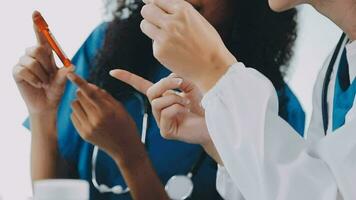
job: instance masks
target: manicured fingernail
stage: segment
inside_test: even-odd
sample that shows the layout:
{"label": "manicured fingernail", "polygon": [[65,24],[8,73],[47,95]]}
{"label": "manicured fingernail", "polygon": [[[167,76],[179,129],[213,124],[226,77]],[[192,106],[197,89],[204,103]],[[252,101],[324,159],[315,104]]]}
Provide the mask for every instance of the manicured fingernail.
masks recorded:
{"label": "manicured fingernail", "polygon": [[173,78],[174,82],[179,85],[182,84],[183,80],[184,79],[178,78]]}

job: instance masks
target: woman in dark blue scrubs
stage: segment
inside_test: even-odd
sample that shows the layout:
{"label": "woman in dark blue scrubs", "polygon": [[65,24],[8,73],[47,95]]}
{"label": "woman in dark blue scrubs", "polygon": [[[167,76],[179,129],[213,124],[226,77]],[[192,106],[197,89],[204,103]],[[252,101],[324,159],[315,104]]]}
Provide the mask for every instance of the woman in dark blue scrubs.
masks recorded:
{"label": "woman in dark blue scrubs", "polygon": [[[217,29],[232,53],[239,54],[239,58],[245,63],[255,68],[270,78],[279,93],[280,105],[280,115],[287,121],[302,135],[304,131],[304,113],[298,101],[283,79],[282,66],[287,65],[291,55],[291,49],[296,36],[295,9],[278,15],[269,10],[267,2],[264,4],[257,0],[242,1],[234,1],[209,0],[198,2],[190,1]],[[138,131],[142,129],[142,120],[144,108],[142,102],[133,89],[110,77],[108,72],[112,69],[123,68],[155,82],[171,74],[152,57],[151,41],[142,34],[139,27],[141,17],[139,12],[142,5],[138,4],[138,8],[134,9],[135,5],[131,4],[118,9],[113,21],[102,24],[96,28],[71,61],[76,67],[75,72],[106,90],[124,105],[127,111],[136,122]],[[68,82],[57,113],[57,132],[58,152],[66,162],[66,167],[69,172],[65,177],[84,179],[91,183],[91,198],[96,200],[103,199],[131,199],[130,194],[117,195],[112,193],[101,193],[92,185],[92,170],[91,166],[93,146],[80,138],[70,119],[71,111],[70,105],[76,97],[76,87]],[[150,158],[155,169],[163,184],[174,175],[186,174],[198,159],[202,150],[200,146],[165,140],[161,137],[160,132],[150,111],[149,113],[146,146]],[[194,190],[191,199],[209,199],[214,200],[220,198],[215,188],[216,165],[211,158],[206,158],[193,178],[194,184]],[[118,185],[127,186],[116,164],[106,153],[99,151],[96,164],[96,179],[99,184],[104,184],[111,187]],[[120,13],[133,12],[128,18],[122,19]],[[30,127],[28,120],[24,126]]]}

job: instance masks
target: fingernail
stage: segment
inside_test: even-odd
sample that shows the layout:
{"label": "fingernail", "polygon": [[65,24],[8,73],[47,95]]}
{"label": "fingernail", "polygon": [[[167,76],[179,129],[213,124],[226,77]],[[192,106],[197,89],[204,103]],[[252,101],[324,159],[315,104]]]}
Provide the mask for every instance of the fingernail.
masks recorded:
{"label": "fingernail", "polygon": [[67,71],[74,72],[75,70],[75,66],[73,65],[71,65],[67,68],[65,68],[69,70]]}
{"label": "fingernail", "polygon": [[184,79],[178,78],[173,78],[174,82],[179,85],[182,84],[183,80]]}
{"label": "fingernail", "polygon": [[115,71],[116,70],[111,70],[109,73],[111,76],[115,78],[115,73],[114,75]]}
{"label": "fingernail", "polygon": [[75,76],[71,73],[69,73],[66,75],[69,80],[73,81],[74,77]]}
{"label": "fingernail", "polygon": [[172,73],[168,76],[171,77],[175,77],[177,75],[174,73]]}

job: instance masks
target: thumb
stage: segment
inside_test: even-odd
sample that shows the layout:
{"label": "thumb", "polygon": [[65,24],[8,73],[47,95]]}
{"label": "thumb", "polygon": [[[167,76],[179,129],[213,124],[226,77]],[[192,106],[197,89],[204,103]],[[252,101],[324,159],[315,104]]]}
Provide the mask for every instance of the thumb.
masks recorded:
{"label": "thumb", "polygon": [[180,125],[177,118],[181,117],[181,114],[185,114],[189,112],[189,110],[183,106],[179,105],[180,104],[176,104],[174,105],[166,108],[161,111],[160,121],[159,124],[162,136],[167,139],[176,140],[180,140],[182,141],[183,139],[181,135],[178,135],[178,130]]}
{"label": "thumb", "polygon": [[130,85],[137,90],[142,93],[146,95],[147,90],[153,85],[153,83],[139,76],[125,70],[118,69],[110,71],[110,75],[115,78],[126,83]]}
{"label": "thumb", "polygon": [[64,87],[67,80],[67,74],[75,72],[74,71],[74,66],[72,65],[71,67],[67,68],[63,67],[63,68],[58,69],[57,73],[54,79],[55,84],[60,88]]}
{"label": "thumb", "polygon": [[188,93],[196,89],[198,89],[196,85],[191,81],[181,77],[181,76],[178,75],[174,73],[172,73],[167,77],[172,78],[181,78],[183,81],[180,85],[179,87],[183,92]]}

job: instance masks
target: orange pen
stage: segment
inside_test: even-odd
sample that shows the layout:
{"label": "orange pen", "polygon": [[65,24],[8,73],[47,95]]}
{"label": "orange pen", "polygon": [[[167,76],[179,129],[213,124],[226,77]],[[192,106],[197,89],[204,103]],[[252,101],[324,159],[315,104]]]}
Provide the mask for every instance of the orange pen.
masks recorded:
{"label": "orange pen", "polygon": [[72,65],[70,60],[65,54],[58,43],[53,35],[49,29],[49,27],[47,23],[40,13],[39,12],[35,12],[34,17],[34,22],[38,29],[44,36],[53,50],[57,55],[65,67],[69,67]]}

